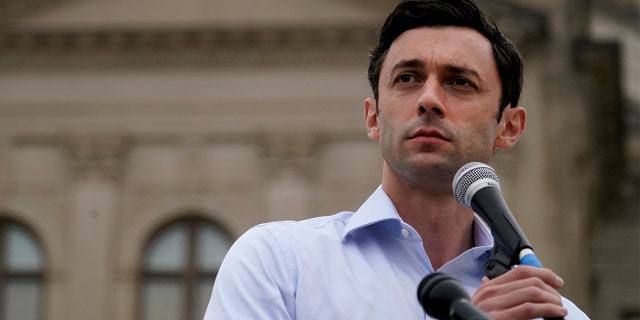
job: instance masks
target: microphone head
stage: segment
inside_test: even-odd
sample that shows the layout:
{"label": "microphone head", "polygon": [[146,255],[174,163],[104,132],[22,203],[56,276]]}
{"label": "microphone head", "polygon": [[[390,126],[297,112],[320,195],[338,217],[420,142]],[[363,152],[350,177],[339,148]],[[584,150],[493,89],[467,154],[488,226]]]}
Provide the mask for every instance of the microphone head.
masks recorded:
{"label": "microphone head", "polygon": [[479,162],[470,162],[460,168],[456,174],[453,181],[453,191],[459,203],[460,203],[467,207],[471,208],[471,201],[475,193],[479,190],[485,187],[495,187],[499,189],[499,179],[494,169],[486,164]]}
{"label": "microphone head", "polygon": [[450,319],[451,309],[452,303],[461,299],[469,300],[469,296],[465,288],[461,285],[459,281],[448,275],[441,273],[432,273],[425,277],[420,283],[418,287],[418,299],[426,313],[430,316],[434,318],[443,320]]}

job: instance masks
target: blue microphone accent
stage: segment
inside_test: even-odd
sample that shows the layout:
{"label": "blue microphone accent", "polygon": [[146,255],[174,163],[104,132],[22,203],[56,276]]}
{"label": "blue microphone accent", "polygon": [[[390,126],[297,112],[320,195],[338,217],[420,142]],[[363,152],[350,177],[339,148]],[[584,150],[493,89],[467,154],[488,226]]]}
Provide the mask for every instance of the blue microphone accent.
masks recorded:
{"label": "blue microphone accent", "polygon": [[543,267],[541,263],[537,257],[532,253],[527,253],[529,254],[526,254],[520,258],[520,263],[523,265],[533,266],[542,268]]}

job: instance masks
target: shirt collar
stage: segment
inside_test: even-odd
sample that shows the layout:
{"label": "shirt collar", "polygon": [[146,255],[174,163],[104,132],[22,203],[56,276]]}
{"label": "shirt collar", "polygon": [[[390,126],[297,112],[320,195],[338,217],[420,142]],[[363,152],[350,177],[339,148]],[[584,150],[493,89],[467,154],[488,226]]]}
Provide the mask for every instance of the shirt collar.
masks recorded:
{"label": "shirt collar", "polygon": [[[349,234],[355,231],[380,222],[394,220],[401,224],[403,222],[391,200],[380,185],[355,213],[350,219],[343,231],[342,240],[344,242]],[[483,253],[492,246],[494,241],[489,228],[483,220],[476,214],[474,216],[474,236],[475,246],[477,253],[474,255],[479,255]]]}
{"label": "shirt collar", "polygon": [[396,209],[391,200],[380,185],[367,200],[361,206],[350,219],[344,229],[342,236],[342,241],[344,242],[349,234],[360,229],[383,221],[392,220],[402,221]]}
{"label": "shirt collar", "polygon": [[474,214],[474,241],[476,247],[483,246],[493,246],[494,240],[489,227],[477,214]]}

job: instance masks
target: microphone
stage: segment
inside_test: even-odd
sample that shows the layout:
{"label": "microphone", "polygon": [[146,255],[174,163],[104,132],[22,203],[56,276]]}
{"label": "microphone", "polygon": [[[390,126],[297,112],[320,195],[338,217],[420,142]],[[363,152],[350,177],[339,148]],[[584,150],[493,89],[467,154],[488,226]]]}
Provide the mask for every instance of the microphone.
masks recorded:
{"label": "microphone", "polygon": [[[490,227],[498,250],[506,255],[505,260],[508,268],[518,264],[542,267],[541,263],[535,255],[529,242],[510,211],[501,194],[498,177],[494,169],[484,163],[472,162],[465,165],[458,170],[453,181],[453,189],[458,202],[478,213]],[[496,274],[487,269],[487,276],[493,278],[503,273]]]}
{"label": "microphone", "polygon": [[488,316],[470,302],[469,297],[464,287],[454,278],[442,273],[432,273],[424,278],[420,283],[418,287],[418,299],[426,313],[431,317],[442,320],[491,320]]}
{"label": "microphone", "polygon": [[[453,190],[458,202],[478,213],[490,227],[495,243],[491,258],[485,266],[485,273],[490,278],[494,278],[509,270],[513,266],[519,264],[539,267],[543,266],[535,255],[529,242],[510,211],[501,194],[498,177],[494,169],[484,163],[472,162],[461,167],[456,174],[453,181]],[[555,320],[564,318],[543,318],[547,320]]]}

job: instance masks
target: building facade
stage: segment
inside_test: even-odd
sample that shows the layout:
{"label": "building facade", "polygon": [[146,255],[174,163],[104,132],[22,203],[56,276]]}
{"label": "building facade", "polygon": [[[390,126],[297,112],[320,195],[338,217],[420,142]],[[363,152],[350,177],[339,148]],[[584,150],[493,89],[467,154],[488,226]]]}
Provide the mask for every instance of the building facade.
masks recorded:
{"label": "building facade", "polygon": [[[5,1],[0,6],[0,138],[0,255],[3,271],[0,280],[0,319],[80,320],[201,319],[220,262],[231,243],[254,224],[275,220],[298,220],[357,208],[380,183],[381,159],[376,143],[367,139],[363,117],[363,99],[371,95],[366,78],[369,48],[375,43],[377,29],[396,1],[333,0],[189,1],[30,1]],[[525,88],[522,102],[529,114],[527,133],[515,149],[498,153],[492,165],[498,170],[506,200],[544,263],[565,278],[563,293],[595,319],[638,319],[640,313],[639,163],[640,53],[638,2],[628,1],[514,1],[486,0],[479,3],[515,41],[525,57]]]}

